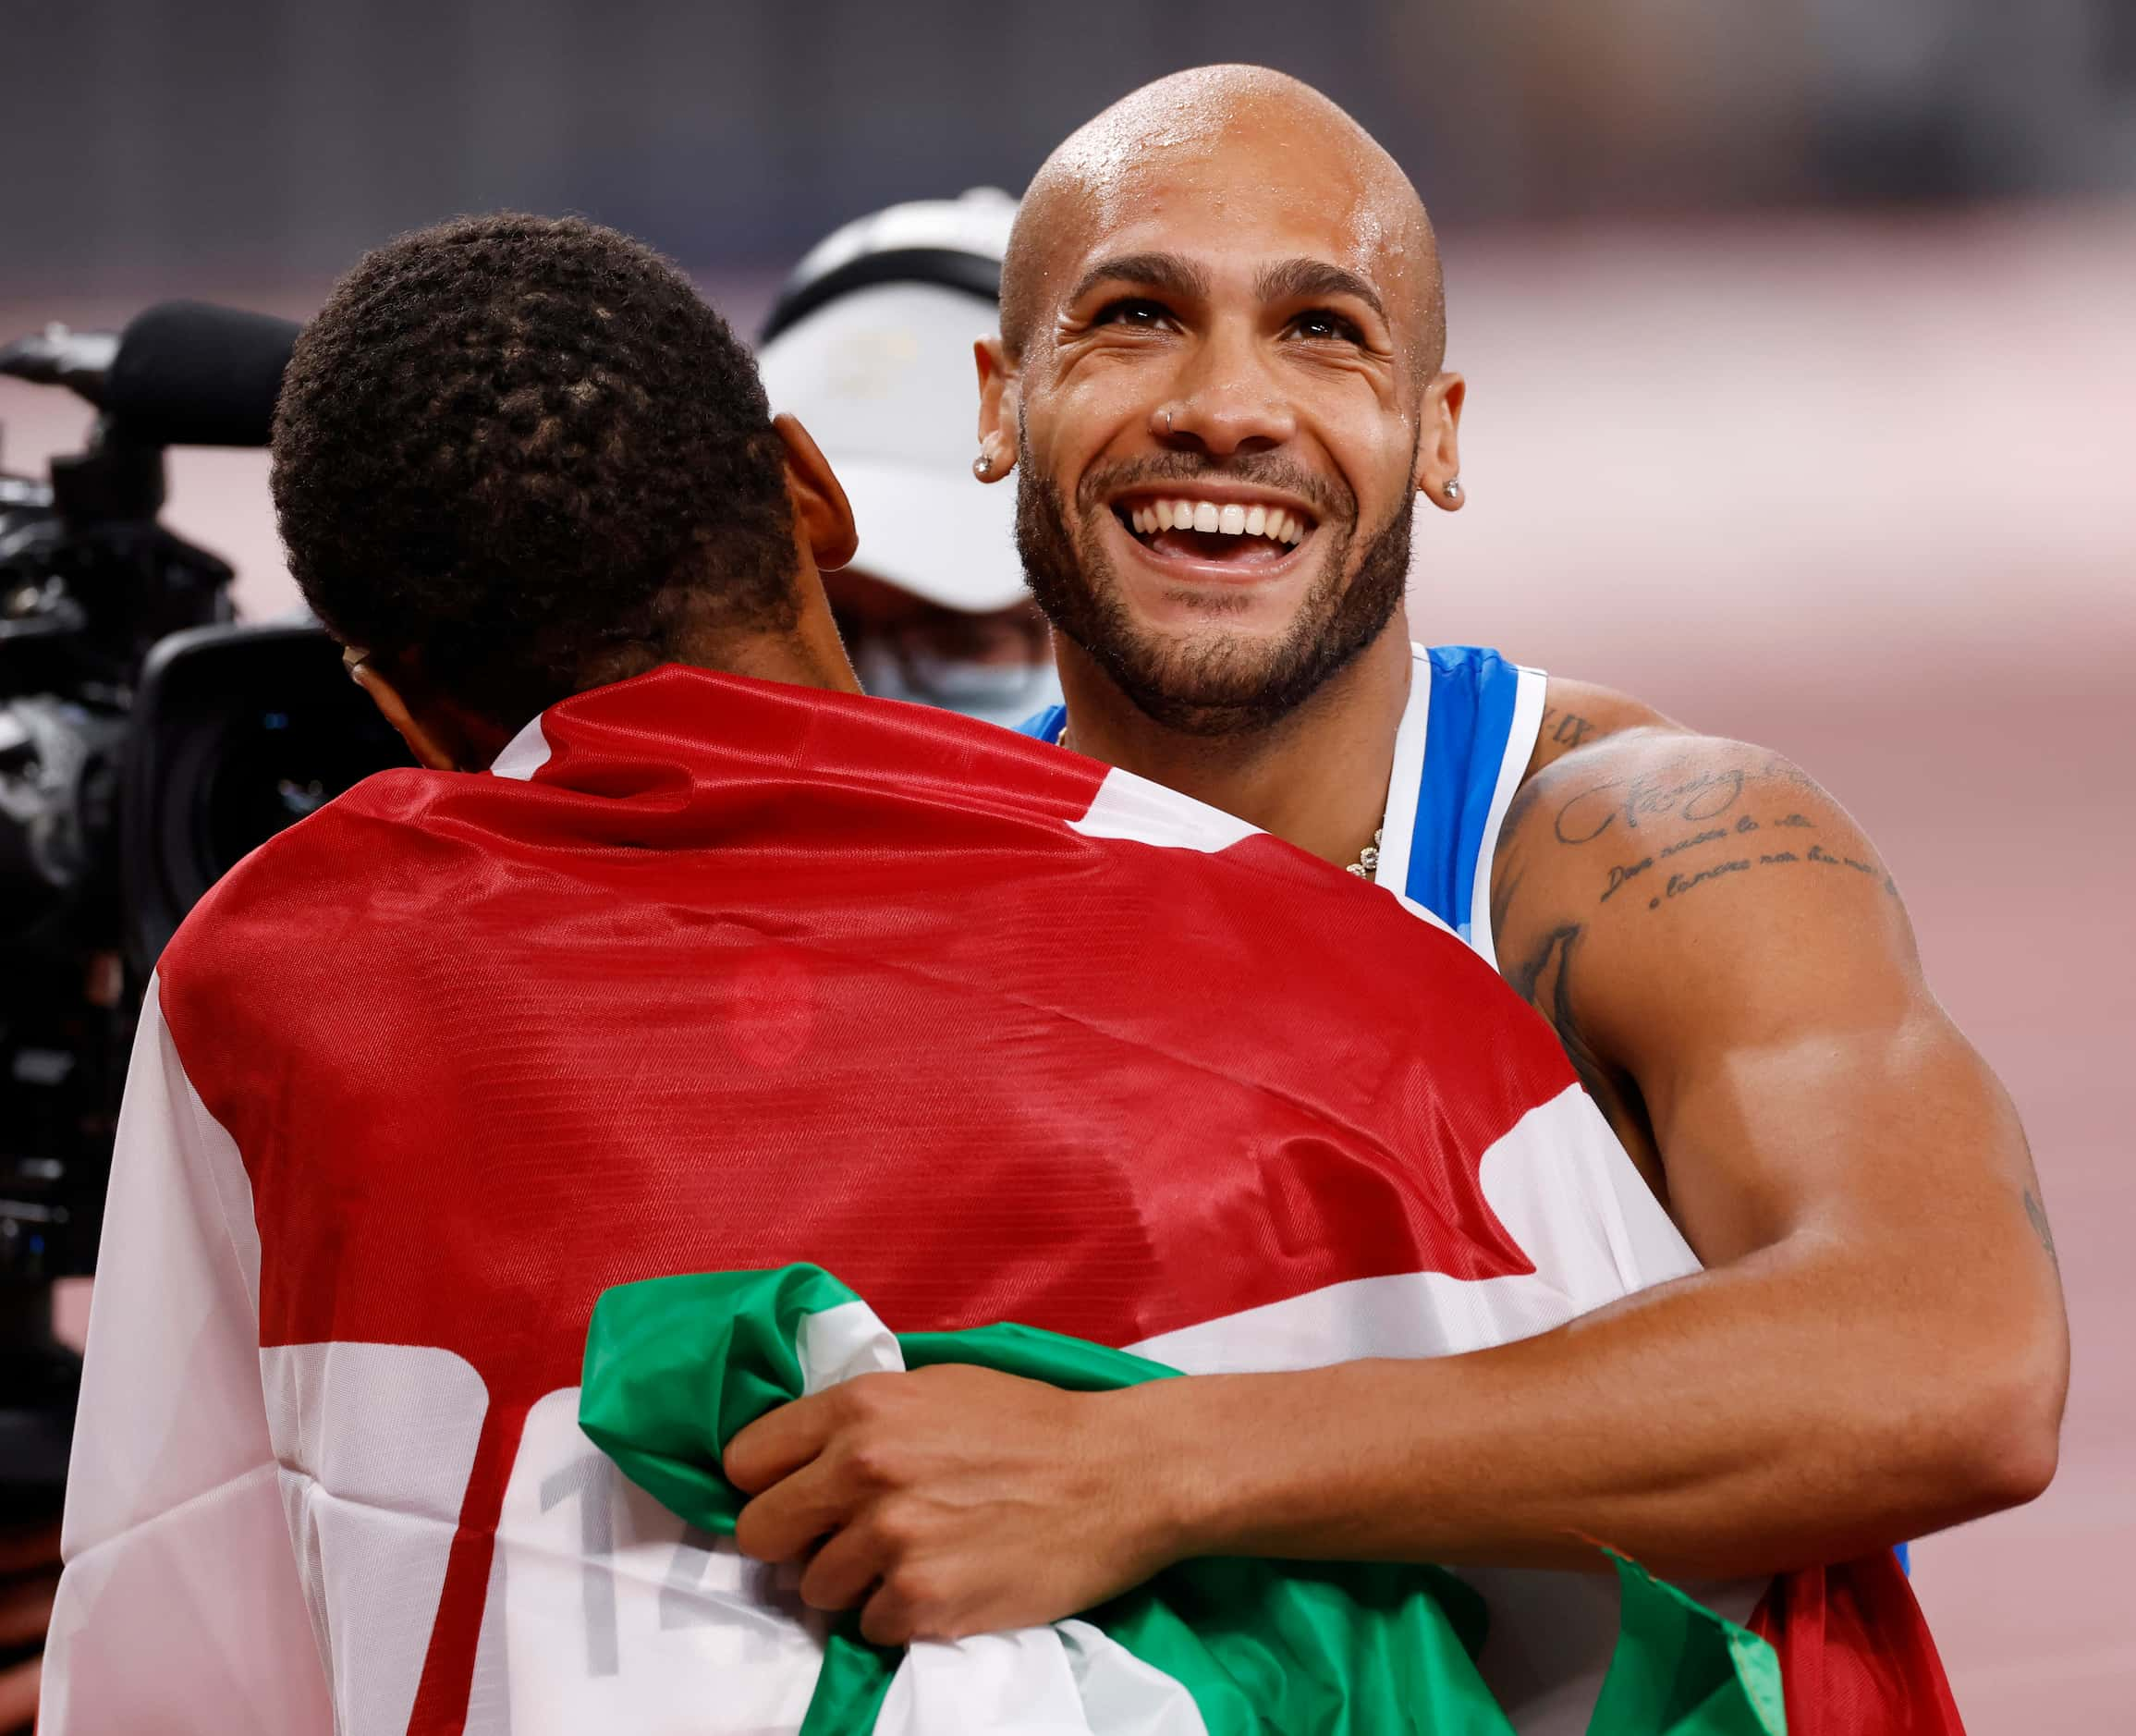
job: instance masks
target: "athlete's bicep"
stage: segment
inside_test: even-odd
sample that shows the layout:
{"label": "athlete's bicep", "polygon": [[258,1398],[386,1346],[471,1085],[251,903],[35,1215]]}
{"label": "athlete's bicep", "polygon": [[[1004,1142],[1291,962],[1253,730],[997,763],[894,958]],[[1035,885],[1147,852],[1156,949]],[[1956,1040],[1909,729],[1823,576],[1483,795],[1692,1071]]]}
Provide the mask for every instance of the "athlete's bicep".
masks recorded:
{"label": "athlete's bicep", "polygon": [[1866,838],[1836,801],[1788,763],[1739,743],[1654,736],[1628,738],[1563,760],[1533,783],[1514,839],[1500,852],[1501,958],[1509,967],[1554,947],[1540,1004],[1589,1074],[1652,1138],[1673,1216],[1709,1265],[1738,1258],[1795,1234],[1886,1238],[1894,1251],[1925,1230],[1940,1241],[1974,1236],[1981,1254],[2048,1265],[2032,1226],[2042,1220],[2021,1131],[1998,1083],[1927,993],[1898,887]]}

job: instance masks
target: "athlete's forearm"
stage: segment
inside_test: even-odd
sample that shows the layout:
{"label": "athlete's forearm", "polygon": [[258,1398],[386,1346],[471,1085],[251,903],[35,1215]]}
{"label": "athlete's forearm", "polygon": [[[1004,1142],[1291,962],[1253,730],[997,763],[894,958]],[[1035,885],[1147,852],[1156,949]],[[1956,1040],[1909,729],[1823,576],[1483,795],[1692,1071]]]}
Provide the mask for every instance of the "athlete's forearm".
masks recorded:
{"label": "athlete's forearm", "polygon": [[1997,1307],[1949,1306],[1943,1283],[1910,1281],[1932,1250],[1886,1249],[1873,1262],[1835,1248],[1782,1247],[1641,1295],[1532,1339],[1451,1359],[1361,1362],[1292,1375],[1218,1376],[1156,1383],[1131,1395],[1152,1462],[1175,1467],[1158,1498],[1174,1501],[1187,1553],[1583,1566],[1603,1541],[1667,1574],[1736,1575],[1842,1559],[2031,1498],[2051,1475],[2062,1385],[2054,1300],[2020,1272],[2008,1285],[1982,1271],[1978,1294],[1998,1297]]}

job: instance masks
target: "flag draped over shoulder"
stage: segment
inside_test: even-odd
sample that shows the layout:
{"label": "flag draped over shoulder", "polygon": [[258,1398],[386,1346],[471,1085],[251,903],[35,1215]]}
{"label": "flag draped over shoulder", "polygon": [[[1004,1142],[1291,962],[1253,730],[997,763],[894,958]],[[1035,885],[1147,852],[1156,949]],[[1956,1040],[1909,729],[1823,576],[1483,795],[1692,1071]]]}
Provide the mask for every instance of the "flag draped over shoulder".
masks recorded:
{"label": "flag draped over shoulder", "polygon": [[[1512,1727],[1471,1663],[1488,1620],[1475,1595],[1452,1575],[1427,1566],[1304,1564],[1218,1559],[1184,1563],[1074,1621],[897,1653],[859,1640],[849,1619],[829,1632],[800,1736],[997,1736],[1037,1729],[1106,1736],[1263,1736],[1263,1732],[1432,1731],[1434,1736],[1512,1736]],[[1177,1373],[1139,1356],[1011,1324],[958,1332],[894,1336],[852,1291],[813,1266],[676,1278],[620,1286],[600,1299],[587,1340],[580,1424],[639,1486],[710,1534],[731,1534],[743,1500],[718,1468],[727,1439],[775,1404],[866,1373],[953,1363],[975,1364],[1079,1390],[1106,1390]],[[1589,1736],[1784,1736],[1778,1665],[1766,1644],[1621,1561],[1622,1630]]]}
{"label": "flag draped over shoulder", "polygon": [[[318,1732],[775,1732],[800,1728],[829,1632],[776,1579],[627,1481],[578,1427],[581,1355],[595,1299],[636,1279],[813,1263],[836,1273],[897,1333],[959,1332],[1010,1319],[1196,1374],[1468,1351],[1526,1336],[1697,1266],[1534,1015],[1459,940],[1376,889],[1169,790],[968,718],[672,666],[563,702],[520,733],[488,776],[407,770],[375,776],[272,840],[217,885],[167,948],[142,1016],[114,1161],[47,1666],[46,1730]],[[1471,1573],[1492,1613],[1477,1668],[1524,1736],[1584,1730],[1620,1625],[1605,1575]],[[1841,1680],[1848,1636],[1883,1646],[1893,1622],[1810,1591],[1763,1612],[1790,1682]],[[1882,1677],[1809,1736],[1932,1727],[1878,1720],[1896,1690]],[[1740,1621],[1766,1587],[1697,1588],[1696,1596]]]}

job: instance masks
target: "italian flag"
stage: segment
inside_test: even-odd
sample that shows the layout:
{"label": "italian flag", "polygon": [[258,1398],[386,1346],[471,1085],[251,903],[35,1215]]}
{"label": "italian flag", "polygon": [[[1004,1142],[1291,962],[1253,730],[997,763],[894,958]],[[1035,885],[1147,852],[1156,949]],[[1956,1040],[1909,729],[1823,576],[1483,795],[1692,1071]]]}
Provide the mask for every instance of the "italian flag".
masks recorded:
{"label": "italian flag", "polygon": [[[45,1736],[147,1730],[220,1736],[766,1736],[810,1721],[838,1636],[693,1509],[655,1500],[580,1427],[588,1324],[605,1291],[684,1273],[832,1271],[899,1334],[998,1334],[1006,1319],[1082,1343],[1106,1376],[1295,1370],[1349,1359],[1464,1354],[1536,1334],[1698,1266],[1536,1016],[1455,935],[1395,898],[1170,790],[984,724],[922,709],[672,666],[568,699],[528,725],[486,775],[404,770],[376,776],[271,840],[217,885],[165,950],[141,1018],[114,1158],[48,1656]],[[1479,1674],[1520,1736],[1580,1736],[1621,1681],[1628,1608],[1678,1608],[1683,1657],[1738,1637],[1630,1576],[1486,1571],[1394,1582],[1289,1572],[1284,1596],[1348,1599],[1353,1639],[1391,1621],[1434,1694]],[[1778,1656],[1792,1736],[1947,1735],[1933,1649],[1890,1559],[1683,1591],[1765,1638]],[[1193,1619],[1164,1670],[1217,1730],[1230,1652]],[[1141,1624],[1085,1623],[1147,1673],[1153,1626],[1210,1569],[1167,1582]],[[818,1287],[759,1336],[791,1346],[854,1303]],[[978,1648],[1007,1659],[1067,1651],[1066,1630]],[[766,1403],[807,1382],[789,1351]],[[1654,1394],[1656,1426],[1696,1394]],[[717,1435],[676,1456],[713,1462]]]}
{"label": "italian flag", "polygon": [[[1513,1728],[1473,1666],[1490,1617],[1482,1597],[1439,1568],[1212,1559],[1185,1563],[1082,1617],[1049,1626],[890,1651],[861,1641],[850,1616],[825,1634],[800,1736],[998,1736],[1032,1731],[1086,1736],[1250,1736],[1430,1731],[1438,1736],[1512,1736]],[[1161,1363],[1080,1339],[1009,1324],[953,1332],[893,1335],[861,1298],[818,1267],[799,1264],[778,1270],[670,1278],[611,1289],[596,1304],[586,1350],[579,1424],[632,1481],[706,1534],[731,1536],[743,1498],[719,1470],[726,1440],[772,1407],[861,1375],[946,1363],[975,1364],[1077,1390],[1110,1389],[1177,1374]],[[1766,1643],[1617,1557],[1622,1614],[1612,1659],[1588,1736],[1782,1736],[1787,1729],[1777,1660]],[[806,1658],[766,1659],[807,1671]]]}

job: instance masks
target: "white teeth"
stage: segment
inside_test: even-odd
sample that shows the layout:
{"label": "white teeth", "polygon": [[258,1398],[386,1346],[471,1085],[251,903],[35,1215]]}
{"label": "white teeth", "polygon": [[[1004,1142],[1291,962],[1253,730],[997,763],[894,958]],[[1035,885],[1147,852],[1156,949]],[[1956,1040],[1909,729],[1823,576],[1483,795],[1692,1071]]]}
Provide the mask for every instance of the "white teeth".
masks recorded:
{"label": "white teeth", "polygon": [[1159,500],[1130,509],[1129,521],[1136,533],[1145,535],[1175,529],[1232,536],[1246,535],[1262,536],[1292,547],[1302,542],[1307,528],[1303,520],[1284,510],[1257,505],[1248,507],[1239,504],[1178,499]]}

